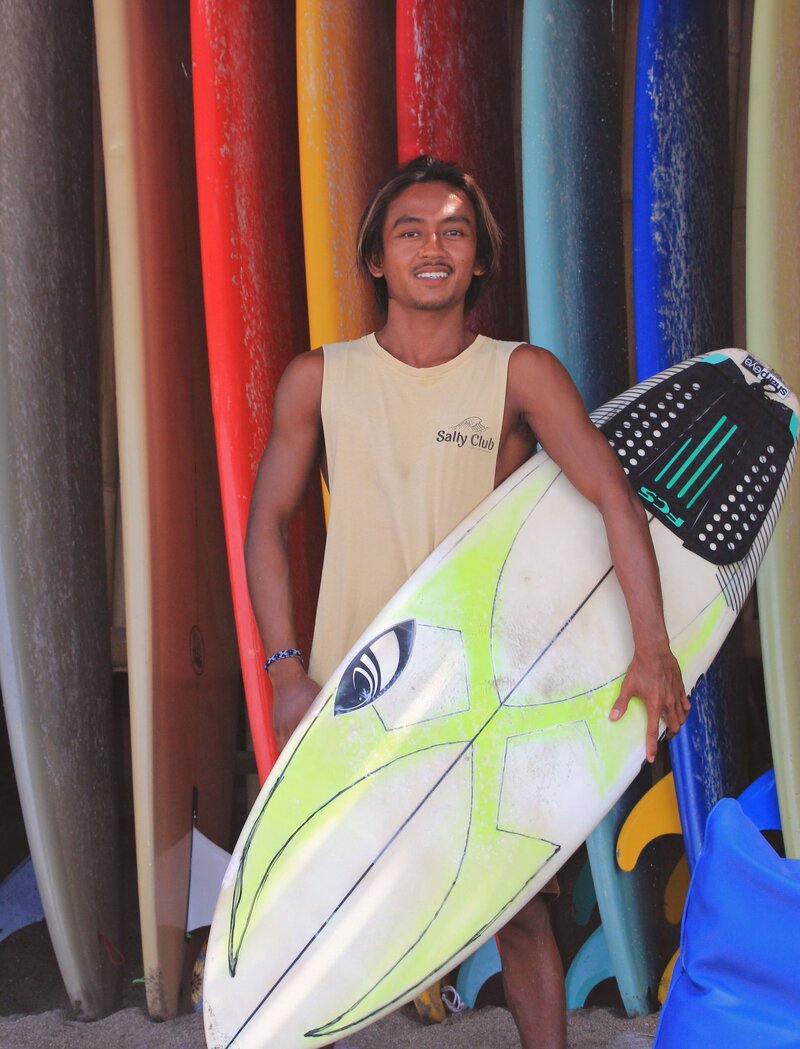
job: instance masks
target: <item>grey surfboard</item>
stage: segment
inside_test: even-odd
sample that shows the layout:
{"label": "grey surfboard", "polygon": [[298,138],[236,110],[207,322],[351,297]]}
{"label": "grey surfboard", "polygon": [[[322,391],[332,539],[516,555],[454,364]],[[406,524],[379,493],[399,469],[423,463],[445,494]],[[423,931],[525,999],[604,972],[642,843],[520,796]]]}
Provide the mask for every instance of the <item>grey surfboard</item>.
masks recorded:
{"label": "grey surfboard", "polygon": [[73,0],[60,4],[12,0],[0,6],[0,680],[19,795],[45,917],[72,1010],[80,1019],[95,1019],[121,1006],[118,826],[114,779],[108,605],[105,582],[98,412],[98,388],[93,229],[92,30],[90,5]]}

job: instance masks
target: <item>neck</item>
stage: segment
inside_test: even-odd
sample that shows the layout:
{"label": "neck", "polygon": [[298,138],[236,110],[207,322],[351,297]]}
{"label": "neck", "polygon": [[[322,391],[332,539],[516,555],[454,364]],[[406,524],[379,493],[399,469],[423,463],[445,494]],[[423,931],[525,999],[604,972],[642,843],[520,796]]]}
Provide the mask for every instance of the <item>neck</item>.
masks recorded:
{"label": "neck", "polygon": [[421,368],[436,366],[456,357],[474,341],[476,335],[466,325],[462,303],[454,310],[429,311],[401,309],[390,299],[386,324],[375,334],[379,344],[395,358],[410,366]]}

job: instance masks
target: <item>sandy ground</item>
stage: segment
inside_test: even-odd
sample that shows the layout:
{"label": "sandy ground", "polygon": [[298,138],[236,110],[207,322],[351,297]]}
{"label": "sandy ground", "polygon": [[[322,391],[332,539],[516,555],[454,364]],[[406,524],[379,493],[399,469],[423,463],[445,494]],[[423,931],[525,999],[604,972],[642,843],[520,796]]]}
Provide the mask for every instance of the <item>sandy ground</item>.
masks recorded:
{"label": "sandy ground", "polygon": [[[153,1023],[146,1014],[144,986],[139,980],[143,971],[138,920],[133,833],[123,837],[123,974],[123,1009],[90,1025],[70,1019],[67,999],[44,922],[23,928],[0,942],[0,1049],[206,1049],[201,1015],[193,1013],[165,1023]],[[515,1049],[520,1045],[510,1013],[496,1003],[503,999],[500,991],[491,1005],[453,1015],[441,1025],[426,1026],[410,1005],[339,1043],[339,1049]],[[652,1046],[658,1015],[628,1020],[619,1008],[596,1007],[569,1012],[568,1021],[569,1049],[648,1049]],[[1,829],[4,855],[0,867],[13,866],[26,852],[21,817],[7,796],[14,785],[0,780],[0,797],[8,817]]]}
{"label": "sandy ground", "polygon": [[[61,1010],[26,1016],[0,1018],[0,1046],[10,1049],[101,1049],[205,1049],[202,1018],[197,1014],[158,1024],[151,1022],[140,1007],[130,1007],[90,1025],[70,1021]],[[440,1025],[424,1026],[417,1018],[412,1007],[407,1007],[338,1044],[341,1049],[498,1049],[517,1049],[519,1042],[510,1014],[501,1007],[488,1007],[455,1015]],[[568,1020],[568,1042],[570,1049],[648,1049],[652,1046],[656,1017],[627,1020],[607,1009],[591,1008],[569,1012]]]}
{"label": "sandy ground", "polygon": [[[141,963],[134,946],[126,961],[124,977],[124,1009],[106,1018],[87,1025],[69,1018],[65,996],[45,926],[41,923],[19,931],[0,944],[0,1048],[14,1049],[205,1049],[202,1016],[193,1013],[165,1023],[153,1023],[146,1014],[143,986],[134,979]],[[410,1005],[339,1043],[339,1049],[517,1049],[519,1042],[511,1016],[505,1008],[493,1005],[453,1015],[441,1025],[426,1026]],[[571,1011],[568,1016],[569,1049],[648,1049],[652,1045],[658,1015],[628,1020],[618,1009],[596,1007]]]}

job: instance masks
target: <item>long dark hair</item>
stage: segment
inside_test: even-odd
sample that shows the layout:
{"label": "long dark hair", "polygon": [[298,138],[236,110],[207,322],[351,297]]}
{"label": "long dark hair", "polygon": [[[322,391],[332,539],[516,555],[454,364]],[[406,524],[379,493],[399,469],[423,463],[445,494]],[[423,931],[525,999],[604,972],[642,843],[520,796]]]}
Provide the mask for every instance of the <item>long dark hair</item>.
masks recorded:
{"label": "long dark hair", "polygon": [[380,264],[383,252],[382,229],[389,205],[405,189],[414,184],[439,181],[444,182],[463,192],[473,206],[476,218],[477,252],[476,261],[485,269],[482,274],[474,276],[468,289],[465,301],[465,311],[470,311],[499,273],[502,233],[492,213],[485,195],[473,177],[457,164],[423,154],[404,164],[375,188],[359,222],[356,246],[356,258],[358,270],[372,281],[378,305],[385,314],[388,308],[388,288],[384,277],[370,273],[369,263]]}

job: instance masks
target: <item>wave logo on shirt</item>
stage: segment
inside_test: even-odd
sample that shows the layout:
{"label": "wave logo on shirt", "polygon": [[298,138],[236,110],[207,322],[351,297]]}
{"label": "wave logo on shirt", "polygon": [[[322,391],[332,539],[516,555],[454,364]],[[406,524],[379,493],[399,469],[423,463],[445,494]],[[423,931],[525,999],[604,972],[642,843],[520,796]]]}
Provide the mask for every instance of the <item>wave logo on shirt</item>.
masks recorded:
{"label": "wave logo on shirt", "polygon": [[441,429],[437,431],[436,439],[437,443],[450,443],[459,448],[472,447],[487,451],[493,450],[495,446],[494,439],[485,433],[488,429],[479,416],[469,416],[456,425],[446,429]]}

